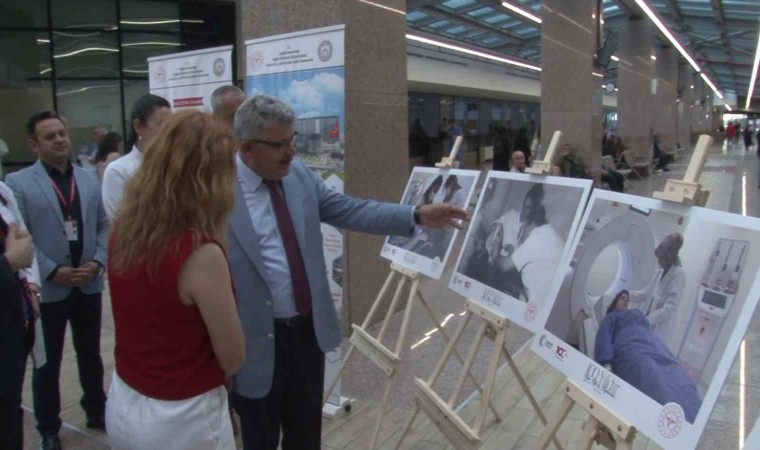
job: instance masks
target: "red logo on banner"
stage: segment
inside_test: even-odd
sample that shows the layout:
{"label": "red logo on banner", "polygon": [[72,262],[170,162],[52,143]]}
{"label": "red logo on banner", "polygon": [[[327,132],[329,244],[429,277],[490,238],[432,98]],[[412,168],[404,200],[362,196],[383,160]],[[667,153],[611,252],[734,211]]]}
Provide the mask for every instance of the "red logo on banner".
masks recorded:
{"label": "red logo on banner", "polygon": [[336,123],[332,129],[329,132],[328,139],[337,141],[339,138],[340,134],[339,123]]}
{"label": "red logo on banner", "polygon": [[203,97],[193,97],[189,98],[182,98],[173,100],[174,104],[174,108],[193,107],[203,106]]}

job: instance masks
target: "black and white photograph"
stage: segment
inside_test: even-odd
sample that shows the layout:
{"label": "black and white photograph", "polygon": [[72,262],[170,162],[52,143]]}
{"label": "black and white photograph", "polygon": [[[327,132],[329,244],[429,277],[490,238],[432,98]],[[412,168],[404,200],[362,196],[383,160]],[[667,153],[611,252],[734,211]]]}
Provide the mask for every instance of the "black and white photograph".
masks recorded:
{"label": "black and white photograph", "polygon": [[584,389],[660,445],[670,448],[695,448],[736,354],[760,295],[760,220],[652,199],[600,191],[593,194],[574,247],[571,262],[561,269],[564,280],[545,322],[544,331],[533,343],[534,350]]}
{"label": "black and white photograph", "polygon": [[[381,251],[383,257],[435,279],[439,279],[444,271],[445,265],[458,232],[456,228],[436,229],[417,225],[411,237],[388,237]],[[480,172],[471,170],[459,170],[416,167],[411,174],[402,198],[402,204],[420,206],[436,203],[445,203],[466,209],[475,188]]]}
{"label": "black and white photograph", "polygon": [[559,280],[554,280],[562,260],[568,253],[570,241],[578,225],[592,181],[502,172],[490,172],[474,215],[450,284],[450,288],[520,325],[532,330],[532,323],[543,306],[554,295],[552,291]]}

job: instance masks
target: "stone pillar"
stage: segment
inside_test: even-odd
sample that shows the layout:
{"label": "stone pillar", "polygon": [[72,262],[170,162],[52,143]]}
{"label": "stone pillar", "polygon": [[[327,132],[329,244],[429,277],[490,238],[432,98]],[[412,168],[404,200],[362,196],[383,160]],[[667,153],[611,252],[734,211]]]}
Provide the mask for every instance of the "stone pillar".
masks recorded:
{"label": "stone pillar", "polygon": [[[400,200],[409,172],[408,143],[408,123],[405,21],[406,2],[402,0],[374,0],[375,5],[368,2],[333,0],[240,0],[240,15],[243,40],[345,23],[345,58],[346,82],[345,86],[346,168],[345,192],[351,196],[396,202]],[[379,254],[384,237],[347,232],[344,259],[344,294],[343,313],[344,325],[362,322],[389,271],[389,261],[380,258]]]}
{"label": "stone pillar", "polygon": [[692,110],[692,133],[703,134],[706,130],[706,126],[705,113],[706,109],[704,90],[709,89],[701,78],[695,73],[693,87],[694,85],[693,94],[694,107]]}
{"label": "stone pillar", "polygon": [[677,141],[683,148],[690,149],[692,144],[691,140],[693,93],[691,86],[693,82],[693,71],[690,65],[686,62],[682,61],[679,66],[678,75],[678,90],[680,94],[679,100],[677,104]]}
{"label": "stone pillar", "polygon": [[652,45],[652,27],[649,19],[633,18],[621,24],[618,30],[618,49],[616,53],[619,59],[617,63],[618,71],[618,108],[619,134],[626,147],[633,153],[634,157],[650,161],[652,156],[652,138],[653,132],[651,81],[653,76]]}
{"label": "stone pillar", "polygon": [[563,131],[563,142],[571,145],[577,154],[597,176],[600,168],[602,129],[601,79],[593,76],[597,31],[592,16],[595,12],[595,0],[581,0],[570,2],[563,0],[542,0],[542,20],[541,129],[542,146],[546,149],[555,130]]}
{"label": "stone pillar", "polygon": [[654,130],[660,138],[661,147],[664,151],[676,148],[677,135],[678,101],[678,63],[679,55],[674,47],[658,47],[655,51],[656,59],[655,64],[656,86],[653,100],[654,116]]}

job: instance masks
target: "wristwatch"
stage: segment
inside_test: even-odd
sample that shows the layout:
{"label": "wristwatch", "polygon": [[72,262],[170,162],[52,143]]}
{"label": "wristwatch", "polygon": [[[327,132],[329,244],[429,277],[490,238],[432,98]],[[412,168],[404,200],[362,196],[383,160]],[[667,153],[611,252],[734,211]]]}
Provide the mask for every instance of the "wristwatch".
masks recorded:
{"label": "wristwatch", "polygon": [[413,215],[414,221],[416,225],[421,225],[421,207],[422,206],[418,205],[414,207],[413,211]]}

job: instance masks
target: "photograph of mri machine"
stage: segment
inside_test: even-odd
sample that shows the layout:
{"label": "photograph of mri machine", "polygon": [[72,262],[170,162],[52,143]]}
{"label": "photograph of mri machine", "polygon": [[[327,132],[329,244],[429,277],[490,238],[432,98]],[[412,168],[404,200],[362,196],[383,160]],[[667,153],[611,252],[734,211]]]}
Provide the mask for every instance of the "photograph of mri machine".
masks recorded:
{"label": "photograph of mri machine", "polygon": [[658,419],[666,405],[678,404],[683,425],[679,430],[692,426],[701,431],[708,418],[746,329],[757,302],[760,259],[760,235],[757,231],[757,220],[615,193],[595,192],[585,214],[565,276],[545,324],[545,334],[533,343],[534,350],[583,387],[590,390],[648,435],[667,436],[671,446],[673,436],[663,431]]}

